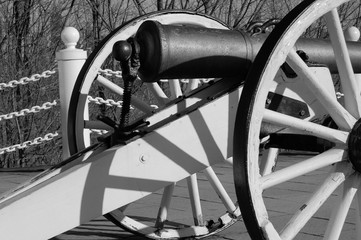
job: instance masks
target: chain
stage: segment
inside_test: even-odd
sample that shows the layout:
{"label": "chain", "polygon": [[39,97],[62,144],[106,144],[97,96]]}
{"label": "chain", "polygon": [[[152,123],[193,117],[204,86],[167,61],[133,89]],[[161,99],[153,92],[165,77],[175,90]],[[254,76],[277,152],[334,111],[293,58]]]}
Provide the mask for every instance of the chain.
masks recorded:
{"label": "chain", "polygon": [[122,72],[120,71],[116,71],[109,69],[99,69],[98,72],[107,76],[115,76],[121,78],[122,78]]}
{"label": "chain", "polygon": [[246,26],[246,31],[250,33],[252,36],[255,35],[272,31],[272,29],[281,21],[278,19],[270,19],[264,22],[258,21],[260,22],[252,22]]}
{"label": "chain", "polygon": [[340,92],[336,92],[336,98],[339,99],[345,96],[344,95],[344,94]]}
{"label": "chain", "polygon": [[115,101],[111,99],[108,99],[106,100],[100,97],[96,97],[94,98],[90,96],[88,96],[89,103],[90,102],[92,102],[99,105],[105,104],[107,106],[112,107],[110,106],[115,106],[119,108],[123,107],[122,106],[122,101]]}
{"label": "chain", "polygon": [[23,116],[26,114],[33,113],[37,113],[41,111],[42,110],[47,110],[58,104],[57,103],[55,99],[53,102],[47,102],[40,106],[33,106],[32,108],[28,109],[24,109],[17,112],[13,112],[8,114],[0,115],[0,121],[5,120],[11,119],[15,117]]}
{"label": "chain", "polygon": [[35,74],[30,77],[24,77],[19,80],[13,80],[7,83],[0,83],[0,90],[2,90],[6,88],[13,88],[17,86],[18,85],[25,85],[31,82],[35,82],[41,79],[42,78],[47,78],[56,73],[56,71],[54,70],[47,70],[40,74]]}
{"label": "chain", "polygon": [[[122,106],[122,101],[115,101],[111,99],[108,99],[106,100],[100,97],[97,97],[93,98],[92,96],[88,96],[88,101],[100,105],[104,104],[109,107],[114,106],[121,108]],[[153,109],[157,109],[160,108],[156,105],[150,105]],[[131,107],[132,110],[135,108]]]}
{"label": "chain", "polygon": [[26,148],[30,146],[38,145],[48,141],[50,141],[59,136],[60,135],[56,132],[54,133],[49,133],[47,134],[43,137],[38,137],[30,141],[26,141],[20,144],[18,144],[11,146],[3,148],[0,148],[0,155],[6,153],[8,153],[16,151],[18,149],[22,149]]}

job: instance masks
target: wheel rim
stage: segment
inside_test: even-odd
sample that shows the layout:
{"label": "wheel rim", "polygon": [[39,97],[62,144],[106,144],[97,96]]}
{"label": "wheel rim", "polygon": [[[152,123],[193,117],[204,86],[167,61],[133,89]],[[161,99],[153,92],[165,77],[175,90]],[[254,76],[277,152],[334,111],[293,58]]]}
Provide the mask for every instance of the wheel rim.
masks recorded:
{"label": "wheel rim", "polygon": [[[339,239],[344,225],[346,216],[359,185],[359,179],[360,173],[354,170],[355,166],[349,162],[346,156],[348,149],[357,149],[356,143],[349,145],[350,133],[357,135],[358,127],[354,125],[360,117],[359,111],[360,95],[349,60],[348,51],[342,47],[346,46],[336,8],[348,1],[339,1],[321,0],[319,1],[304,1],[283,19],[266,41],[255,60],[249,73],[240,102],[237,113],[234,140],[234,174],[237,196],[243,217],[249,233],[253,239],[292,239],[297,236],[305,237],[301,230],[310,231],[313,223],[318,219],[328,216],[329,220],[322,232],[319,226],[317,231],[313,230],[310,234],[318,234],[326,239]],[[337,101],[331,75],[323,86],[316,80],[315,75],[296,52],[293,48],[303,32],[313,23],[321,17],[326,19],[327,28],[331,38],[333,49],[338,57],[342,54],[345,58],[337,58],[337,65],[345,98],[343,106]],[[259,168],[262,163],[258,155],[262,155],[259,150],[266,124],[282,127],[277,129],[278,133],[289,132],[325,139],[334,146],[321,153],[299,159],[295,162],[290,160],[282,161],[274,172],[261,175]],[[296,84],[277,80],[284,75],[284,71],[279,71],[285,60],[302,81],[295,90],[300,96],[303,88],[312,93],[312,99],[303,99],[311,110],[311,115],[303,120],[267,109],[265,104],[268,100],[269,91],[277,92],[283,87],[282,91],[287,96],[287,89],[292,89],[291,84]],[[297,181],[304,181],[315,175],[320,176],[317,180],[313,179],[314,188],[308,190],[292,202],[289,197],[283,199],[272,194],[288,184],[293,184]],[[324,127],[321,122],[314,122],[322,114],[330,115],[339,128]],[[330,217],[325,213],[331,209],[335,209]],[[334,199],[333,194],[340,194],[340,199]],[[309,102],[313,99],[317,102],[318,107]],[[283,209],[271,210],[282,204]],[[271,197],[277,198],[277,203],[272,202]],[[340,193],[339,187],[344,187],[344,191]],[[359,234],[355,239],[361,238]]]}
{"label": "wheel rim", "polygon": [[[158,206],[160,209],[150,221],[144,221],[140,218],[128,216],[136,211],[132,205],[114,211],[106,215],[108,219],[125,230],[153,239],[194,237],[199,238],[205,237],[218,232],[234,224],[240,215],[240,211],[224,188],[212,166],[199,175],[195,174],[189,178],[185,184],[189,189],[193,216],[185,222],[175,224],[169,220],[170,203],[176,186],[172,185],[164,189],[163,193],[159,192],[154,194],[163,196]],[[73,92],[71,103],[69,123],[69,147],[73,154],[98,140],[92,138],[90,144],[85,137],[89,130],[87,126],[94,126],[104,130],[110,130],[92,116],[87,116],[88,108],[87,104],[88,95],[95,93],[99,85],[106,91],[113,92],[111,96],[120,97],[122,90],[118,85],[112,82],[120,81],[107,76],[109,73],[115,75],[120,73],[105,71],[104,75],[98,75],[100,69],[104,67],[103,63],[107,61],[112,49],[113,44],[117,41],[127,39],[133,35],[144,20],[155,20],[165,24],[185,24],[200,25],[209,28],[217,28],[228,29],[224,24],[212,18],[190,12],[176,11],[165,11],[151,14],[133,20],[109,34],[94,52],[90,55],[80,73]],[[149,104],[150,99],[142,99],[139,95],[132,99],[134,108],[139,110],[132,110],[134,115],[152,114],[153,108],[151,104],[156,104],[160,107],[175,98],[199,86],[199,79],[189,80],[175,80],[165,84],[169,84],[166,92],[156,83],[144,83],[148,86],[140,86],[141,91],[150,91],[153,98]],[[214,224],[205,221],[206,216],[201,212],[201,206],[204,201],[200,198],[197,178],[204,178],[211,183],[212,187],[221,198],[226,208],[223,213],[217,213],[217,219]],[[90,112],[98,110],[89,106]],[[115,111],[110,114],[103,110],[111,118]],[[97,100],[93,96],[93,101]],[[113,103],[108,100],[108,104]]]}

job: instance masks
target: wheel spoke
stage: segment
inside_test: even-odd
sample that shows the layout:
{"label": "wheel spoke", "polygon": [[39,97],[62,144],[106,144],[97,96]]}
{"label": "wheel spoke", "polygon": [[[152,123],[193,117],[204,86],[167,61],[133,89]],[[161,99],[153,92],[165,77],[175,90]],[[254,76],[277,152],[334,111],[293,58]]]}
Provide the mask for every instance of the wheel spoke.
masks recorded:
{"label": "wheel spoke", "polygon": [[191,207],[192,209],[194,222],[196,226],[200,226],[203,225],[203,216],[201,207],[199,191],[197,179],[197,174],[194,174],[187,178],[187,184],[190,197]]}
{"label": "wheel spoke", "polygon": [[263,120],[265,122],[277,125],[282,127],[289,128],[300,131],[301,133],[318,137],[337,143],[346,144],[347,140],[349,134],[346,132],[329,128],[312,122],[310,122],[293,117],[273,111],[269,110],[265,110]]}
{"label": "wheel spoke", "polygon": [[178,97],[183,95],[179,80],[168,80],[170,91],[171,99],[175,99],[178,98]]}
{"label": "wheel spoke", "polygon": [[331,240],[331,239],[335,240],[339,239],[341,232],[343,226],[349,209],[351,205],[353,199],[358,189],[360,181],[360,175],[357,173],[355,173],[348,178],[347,178],[344,184],[343,194],[341,195],[337,205],[333,207],[333,212],[328,225],[325,235],[325,239]]}
{"label": "wheel spoke", "polygon": [[109,90],[114,93],[120,95],[118,96],[123,96],[124,92],[123,88],[122,88],[106,78],[100,75],[97,75],[96,79],[98,83],[102,84],[101,85]]}
{"label": "wheel spoke", "polygon": [[172,184],[166,187],[165,186],[163,193],[162,198],[159,209],[158,214],[155,225],[156,226],[154,227],[159,229],[164,227],[164,224],[167,218],[170,205],[172,197],[174,190],[175,184]]}
{"label": "wheel spoke", "polygon": [[[237,215],[236,211],[238,210],[239,211],[228,194],[220,181],[214,171],[212,167],[209,167],[205,169],[205,174],[208,180],[217,194],[220,198],[222,202],[225,206],[228,212],[232,214],[236,214]],[[241,212],[238,212],[238,216],[240,213]]]}
{"label": "wheel spoke", "polygon": [[295,236],[302,228],[307,222],[322,205],[342,182],[343,182],[349,174],[353,171],[347,163],[340,163],[335,166],[335,171],[331,173],[314,193],[308,201],[304,203],[292,218],[285,226],[281,234],[281,239],[286,240],[293,239]]}
{"label": "wheel spoke", "polygon": [[342,29],[342,28],[337,9],[333,9],[333,10],[326,14],[325,17],[331,41],[336,58],[335,58],[339,72],[342,88],[344,93],[345,103],[346,108],[355,118],[359,118],[361,115],[361,103],[360,98],[361,98],[359,89],[354,73],[348,50]]}
{"label": "wheel spoke", "polygon": [[[120,96],[123,96],[124,92],[123,88],[122,88],[106,78],[100,75],[98,75],[96,79],[98,83],[99,83],[106,88],[112,92]],[[151,113],[153,109],[152,108],[152,107],[143,101],[139,99],[134,96],[133,95],[131,100],[133,106],[146,113]]]}
{"label": "wheel spoke", "polygon": [[199,79],[189,79],[189,81],[187,87],[185,91],[185,93],[187,93],[197,88],[199,84]]}
{"label": "wheel spoke", "polygon": [[320,81],[318,81],[314,74],[307,65],[302,59],[296,52],[295,50],[291,50],[287,58],[287,62],[296,73],[303,77],[306,82],[306,84],[327,111],[328,111],[332,118],[341,129],[350,130],[353,126],[357,120],[337,101],[336,96],[332,96],[323,86]]}
{"label": "wheel spoke", "polygon": [[261,161],[260,164],[260,172],[261,176],[264,176],[271,173],[276,163],[277,157],[278,157],[279,149],[277,148],[270,148],[266,150],[265,151],[262,155]]}
{"label": "wheel spoke", "polygon": [[158,84],[159,83],[146,83],[147,87],[151,90],[154,96],[157,100],[158,104],[163,105],[164,105],[170,101],[169,99],[161,88]]}
{"label": "wheel spoke", "polygon": [[356,217],[355,215],[356,221],[355,227],[356,229],[356,238],[354,239],[361,239],[361,191],[357,191],[356,202]]}
{"label": "wheel spoke", "polygon": [[266,189],[289,180],[295,178],[313,171],[333,164],[342,161],[344,157],[345,153],[345,149],[338,149],[334,148],[324,152],[323,153],[292,165],[274,172],[265,176],[261,177],[262,189]]}
{"label": "wheel spoke", "polygon": [[92,129],[101,130],[105,130],[109,131],[114,130],[111,126],[108,125],[103,122],[99,121],[95,121],[85,120],[84,123],[84,129]]}

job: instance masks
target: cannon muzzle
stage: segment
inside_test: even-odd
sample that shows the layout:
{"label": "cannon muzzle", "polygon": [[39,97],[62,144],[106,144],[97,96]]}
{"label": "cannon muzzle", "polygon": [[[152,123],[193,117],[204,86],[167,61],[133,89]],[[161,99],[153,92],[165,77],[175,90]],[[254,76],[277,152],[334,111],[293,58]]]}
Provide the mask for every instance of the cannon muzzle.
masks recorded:
{"label": "cannon muzzle", "polygon": [[[140,65],[139,74],[144,81],[149,82],[153,82],[162,79],[191,78],[205,78],[238,77],[244,80],[254,59],[265,40],[268,35],[262,34],[252,37],[248,34],[244,32],[233,30],[225,30],[204,28],[195,26],[171,25],[163,25],[155,21],[146,21],[140,27],[135,37],[140,47]],[[309,62],[326,65],[333,74],[338,72],[334,53],[330,40],[302,38],[295,45],[297,50],[301,50],[307,54]],[[355,72],[361,73],[361,42],[347,42],[352,64]]]}

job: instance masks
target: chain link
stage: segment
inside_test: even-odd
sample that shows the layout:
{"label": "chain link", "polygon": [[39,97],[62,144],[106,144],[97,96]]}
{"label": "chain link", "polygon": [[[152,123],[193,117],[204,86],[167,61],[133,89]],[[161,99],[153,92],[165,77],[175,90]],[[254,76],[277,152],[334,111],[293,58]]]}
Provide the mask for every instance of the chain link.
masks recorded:
{"label": "chain link", "polygon": [[5,120],[11,119],[15,117],[23,116],[26,114],[33,113],[37,113],[41,111],[42,110],[47,110],[51,108],[56,105],[57,105],[57,101],[55,100],[52,102],[47,102],[40,106],[33,106],[32,108],[28,109],[24,109],[17,112],[13,112],[8,114],[0,115],[0,121]]}
{"label": "chain link", "polygon": [[340,92],[336,92],[336,98],[339,99],[345,96],[344,95],[344,94]]}
{"label": "chain link", "polygon": [[250,33],[253,36],[264,33],[269,32],[271,32],[273,29],[280,21],[279,19],[273,18],[275,19],[270,19],[266,21],[253,22],[249,23],[246,27],[246,32]]}
{"label": "chain link", "polygon": [[6,88],[13,88],[17,86],[18,85],[25,85],[31,82],[35,82],[41,79],[42,78],[47,78],[56,73],[56,71],[54,70],[47,70],[40,74],[35,74],[30,77],[24,77],[19,80],[13,80],[7,83],[0,83],[0,90],[2,90]]}
{"label": "chain link", "polygon": [[115,76],[121,78],[122,78],[122,72],[120,71],[116,71],[109,69],[99,69],[98,72],[107,76]]}
{"label": "chain link", "polygon": [[59,136],[59,133],[57,132],[53,133],[49,133],[47,134],[43,137],[38,137],[32,140],[23,142],[23,143],[13,145],[8,147],[2,148],[0,148],[0,155],[6,153],[8,153],[16,151],[18,149],[24,149],[30,146],[38,145],[48,141],[50,141]]}
{"label": "chain link", "polygon": [[99,105],[105,104],[107,106],[112,107],[110,106],[115,106],[119,108],[123,107],[122,106],[122,101],[115,101],[111,99],[108,99],[106,100],[100,97],[97,97],[93,98],[92,96],[88,96],[89,103],[90,102],[92,102]]}

